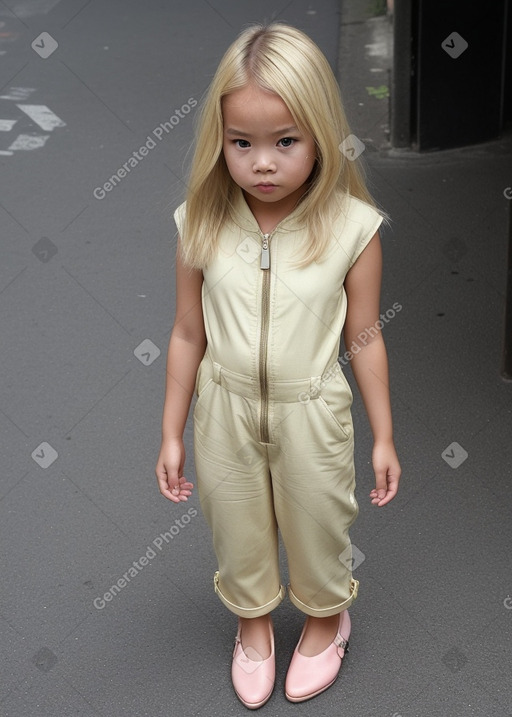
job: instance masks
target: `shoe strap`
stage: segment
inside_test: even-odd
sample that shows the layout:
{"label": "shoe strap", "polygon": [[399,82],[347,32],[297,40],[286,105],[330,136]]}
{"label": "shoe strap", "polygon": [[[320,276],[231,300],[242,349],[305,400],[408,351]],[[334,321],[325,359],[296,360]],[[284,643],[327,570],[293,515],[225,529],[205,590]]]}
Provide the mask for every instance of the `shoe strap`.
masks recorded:
{"label": "shoe strap", "polygon": [[344,657],[345,653],[349,651],[349,641],[344,639],[339,633],[336,637],[334,643],[337,647],[342,649],[338,649],[338,654],[340,658]]}
{"label": "shoe strap", "polygon": [[240,624],[239,622],[237,632],[234,640],[233,657],[235,656],[236,651],[239,644],[241,644],[241,631]]}

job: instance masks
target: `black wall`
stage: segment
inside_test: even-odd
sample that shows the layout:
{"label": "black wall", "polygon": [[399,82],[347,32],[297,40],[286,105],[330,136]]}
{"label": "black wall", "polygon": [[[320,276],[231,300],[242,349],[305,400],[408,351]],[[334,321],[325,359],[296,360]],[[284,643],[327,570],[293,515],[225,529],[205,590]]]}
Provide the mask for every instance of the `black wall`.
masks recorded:
{"label": "black wall", "polygon": [[[397,141],[395,146],[404,146],[408,141],[398,142],[404,138],[404,98],[408,97],[409,143],[421,150],[443,149],[487,141],[496,137],[512,123],[512,83],[511,22],[509,0],[490,0],[479,2],[471,0],[397,0],[395,7],[395,50],[403,51],[404,59],[395,56],[394,67],[403,70],[405,65],[410,66],[410,73],[400,72],[406,79],[395,88],[397,94],[395,124]],[[404,51],[404,25],[410,26],[410,54]]]}

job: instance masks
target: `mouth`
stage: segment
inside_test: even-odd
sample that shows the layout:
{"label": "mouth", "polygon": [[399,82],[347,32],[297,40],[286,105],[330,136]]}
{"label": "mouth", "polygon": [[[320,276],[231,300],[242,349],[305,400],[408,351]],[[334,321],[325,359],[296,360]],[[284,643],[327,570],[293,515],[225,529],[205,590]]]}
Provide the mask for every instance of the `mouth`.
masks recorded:
{"label": "mouth", "polygon": [[277,185],[275,185],[272,183],[257,183],[259,184],[255,185],[255,189],[264,194],[268,194],[272,193],[277,189]]}

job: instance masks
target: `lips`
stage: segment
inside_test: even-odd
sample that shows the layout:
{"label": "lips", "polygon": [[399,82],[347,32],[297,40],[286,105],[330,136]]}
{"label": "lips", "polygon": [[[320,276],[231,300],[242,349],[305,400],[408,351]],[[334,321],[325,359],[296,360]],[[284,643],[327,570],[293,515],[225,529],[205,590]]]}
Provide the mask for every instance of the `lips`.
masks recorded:
{"label": "lips", "polygon": [[272,193],[277,189],[277,185],[275,185],[271,183],[260,183],[256,185],[255,184],[255,189],[259,191],[260,193],[264,194],[268,194]]}

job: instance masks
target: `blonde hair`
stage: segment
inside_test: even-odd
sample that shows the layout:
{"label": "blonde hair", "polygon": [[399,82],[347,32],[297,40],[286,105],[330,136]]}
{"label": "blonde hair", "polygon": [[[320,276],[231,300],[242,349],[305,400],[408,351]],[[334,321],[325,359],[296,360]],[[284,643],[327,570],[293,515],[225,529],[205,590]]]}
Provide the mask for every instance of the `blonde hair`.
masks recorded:
{"label": "blonde hair", "polygon": [[219,65],[202,106],[196,138],[196,144],[189,177],[185,220],[181,233],[181,252],[184,263],[195,268],[206,267],[216,254],[220,229],[228,218],[236,187],[229,173],[223,154],[223,131],[222,98],[252,81],[261,88],[275,93],[285,102],[299,129],[312,135],[316,143],[317,161],[308,190],[301,199],[297,219],[307,226],[307,238],[298,265],[303,266],[320,259],[330,240],[332,222],[341,211],[341,200],[347,193],[375,207],[375,203],[367,190],[359,162],[349,160],[339,148],[340,143],[351,133],[342,105],[339,87],[326,58],[314,42],[300,30],[281,23],[273,23],[267,26],[256,25],[244,30],[226,52]]}

